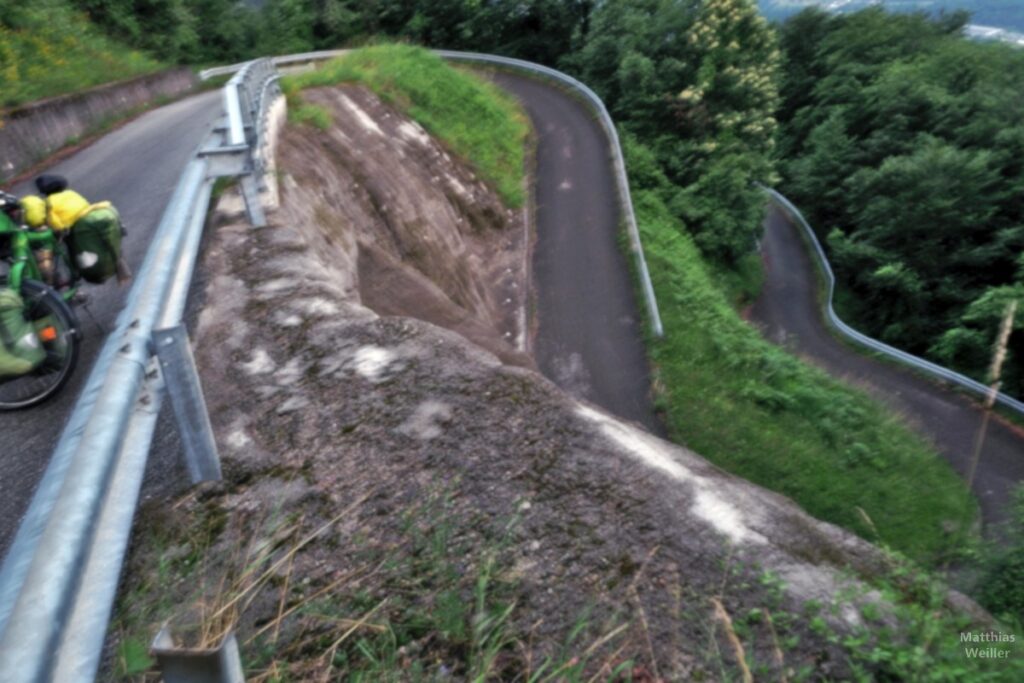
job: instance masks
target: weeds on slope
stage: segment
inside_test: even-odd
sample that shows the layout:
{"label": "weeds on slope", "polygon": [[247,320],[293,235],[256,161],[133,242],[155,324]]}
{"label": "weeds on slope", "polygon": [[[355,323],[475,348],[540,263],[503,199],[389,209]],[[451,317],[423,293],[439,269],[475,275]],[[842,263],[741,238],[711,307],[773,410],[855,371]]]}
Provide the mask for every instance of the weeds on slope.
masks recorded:
{"label": "weeds on slope", "polygon": [[[148,580],[132,587],[121,599],[113,630],[119,634],[110,680],[144,682],[160,680],[147,648],[157,630],[169,619],[178,636],[185,636],[190,647],[214,648],[230,631],[236,634],[248,680],[258,683],[293,681],[515,681],[537,683],[628,680],[634,661],[624,655],[630,623],[624,620],[599,632],[582,613],[560,647],[538,652],[532,638],[517,630],[516,574],[509,565],[507,553],[517,519],[508,520],[503,533],[479,546],[477,540],[457,535],[448,488],[435,486],[420,501],[402,512],[399,536],[383,543],[349,535],[365,497],[314,529],[301,513],[280,508],[265,516],[246,520],[244,515],[226,524],[215,505],[190,520],[187,529],[161,531]],[[323,551],[340,544],[343,536],[351,566],[341,569]],[[309,567],[333,567],[329,575],[310,581]],[[221,562],[226,540],[237,552]]]}

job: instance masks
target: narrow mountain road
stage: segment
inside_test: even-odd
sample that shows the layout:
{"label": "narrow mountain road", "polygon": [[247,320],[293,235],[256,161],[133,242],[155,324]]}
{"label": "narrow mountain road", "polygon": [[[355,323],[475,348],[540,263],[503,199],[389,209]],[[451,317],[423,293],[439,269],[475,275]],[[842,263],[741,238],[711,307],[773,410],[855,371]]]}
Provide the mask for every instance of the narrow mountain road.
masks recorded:
{"label": "narrow mountain road", "polygon": [[[140,265],[168,201],[190,156],[221,113],[223,94],[218,90],[196,95],[149,112],[45,171],[67,176],[72,187],[92,201],[111,200],[119,208],[128,231],[124,244],[125,256],[134,270]],[[41,406],[18,412],[0,412],[0,521],[0,556],[5,554],[39,481],[98,352],[123,305],[128,290],[111,281],[100,286],[85,286],[89,299],[88,311],[79,306],[77,311],[83,325],[84,341],[77,369],[63,392]],[[157,443],[173,449],[175,437],[164,427],[158,430]],[[18,195],[35,192],[30,182],[12,188]]]}
{"label": "narrow mountain road", "polygon": [[536,163],[536,243],[532,260],[537,323],[533,352],[541,371],[559,386],[661,436],[664,432],[650,402],[650,376],[641,330],[642,322],[626,257],[618,243],[620,224],[616,187],[606,137],[597,121],[585,105],[554,86],[523,76],[501,73],[494,77],[498,84],[518,98],[533,121],[539,140]]}
{"label": "narrow mountain road", "polygon": [[[752,309],[752,317],[768,339],[788,348],[834,375],[864,389],[893,408],[916,430],[932,441],[957,472],[966,477],[982,413],[974,401],[900,367],[864,356],[833,337],[823,320],[817,297],[817,280],[813,262],[799,232],[800,228],[786,213],[773,204],[767,215],[762,248],[765,267],[765,283],[761,296]],[[1013,489],[1024,480],[1024,430],[999,419],[992,419],[972,489],[980,501],[983,520],[987,526],[1005,521],[1009,515]]]}

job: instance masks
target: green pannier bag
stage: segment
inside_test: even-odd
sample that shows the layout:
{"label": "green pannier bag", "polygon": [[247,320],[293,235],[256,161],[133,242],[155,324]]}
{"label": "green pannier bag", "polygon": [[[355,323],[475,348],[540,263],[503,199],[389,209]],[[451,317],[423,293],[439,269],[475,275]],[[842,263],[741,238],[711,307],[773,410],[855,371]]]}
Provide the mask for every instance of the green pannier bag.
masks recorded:
{"label": "green pannier bag", "polygon": [[24,318],[24,304],[22,298],[14,291],[0,286],[0,379],[23,375],[35,368],[45,359],[46,353],[40,342],[33,324]]}
{"label": "green pannier bag", "polygon": [[77,220],[70,231],[69,242],[71,253],[78,271],[86,281],[93,283],[102,283],[117,273],[118,261],[120,257],[122,232],[119,215],[115,208],[111,207],[95,208]]}

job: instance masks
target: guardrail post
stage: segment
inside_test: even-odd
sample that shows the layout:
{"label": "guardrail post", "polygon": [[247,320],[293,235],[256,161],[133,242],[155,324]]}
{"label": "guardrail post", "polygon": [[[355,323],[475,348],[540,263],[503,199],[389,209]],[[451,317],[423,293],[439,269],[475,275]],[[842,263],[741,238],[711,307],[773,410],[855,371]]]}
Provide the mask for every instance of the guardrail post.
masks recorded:
{"label": "guardrail post", "polygon": [[236,637],[233,632],[226,636],[217,648],[209,649],[192,649],[177,646],[170,633],[169,627],[165,626],[155,638],[151,650],[157,659],[165,683],[245,683],[245,679]]}
{"label": "guardrail post", "polygon": [[193,483],[222,479],[219,457],[188,336],[184,324],[179,324],[174,327],[153,331],[153,346],[158,359],[184,449],[187,467]]}
{"label": "guardrail post", "polygon": [[266,218],[264,213],[259,195],[259,188],[255,173],[250,173],[241,176],[239,181],[249,220],[252,226],[258,228],[266,226]]}

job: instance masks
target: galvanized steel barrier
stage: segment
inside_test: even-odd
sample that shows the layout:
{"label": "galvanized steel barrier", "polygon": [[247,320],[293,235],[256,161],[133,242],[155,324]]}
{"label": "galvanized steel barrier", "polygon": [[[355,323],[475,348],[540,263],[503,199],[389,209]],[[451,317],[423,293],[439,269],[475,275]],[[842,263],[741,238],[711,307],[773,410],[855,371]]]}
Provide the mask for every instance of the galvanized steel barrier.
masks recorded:
{"label": "galvanized steel barrier", "polygon": [[[816,261],[826,278],[828,291],[825,303],[826,320],[844,337],[864,347],[893,359],[900,363],[961,387],[980,396],[987,397],[991,391],[990,387],[963,375],[874,339],[852,328],[839,318],[834,309],[833,302],[835,286],[835,277],[826,255],[814,231],[797,208],[782,194],[772,189],[760,186],[770,197],[799,223],[812,247]],[[1024,402],[998,391],[995,398],[998,403],[1019,413],[1024,415]]]}
{"label": "galvanized steel barrier", "polygon": [[219,465],[186,334],[181,322],[213,185],[218,176],[240,177],[250,217],[256,225],[263,221],[257,190],[262,163],[257,148],[276,77],[269,59],[245,64],[225,88],[226,121],[215,129],[185,169],[170,200],[115,327],[103,347],[62,434],[24,520],[0,569],[0,682],[56,681],[74,683],[95,680],[154,429],[165,391],[170,393],[192,480],[220,478]]}

